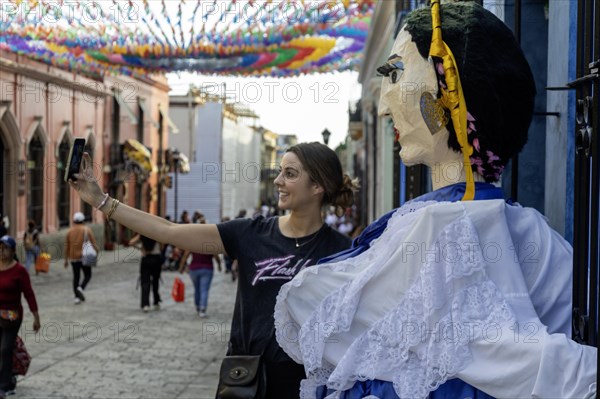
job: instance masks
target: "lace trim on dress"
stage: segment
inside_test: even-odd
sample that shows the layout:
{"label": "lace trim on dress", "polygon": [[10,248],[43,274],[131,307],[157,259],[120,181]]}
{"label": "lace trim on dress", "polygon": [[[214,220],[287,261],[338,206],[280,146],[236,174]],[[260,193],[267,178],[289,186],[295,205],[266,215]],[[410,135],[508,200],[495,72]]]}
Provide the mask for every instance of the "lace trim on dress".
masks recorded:
{"label": "lace trim on dress", "polygon": [[[279,344],[292,359],[298,363],[304,364],[306,368],[314,369],[322,366],[320,358],[316,353],[322,354],[324,342],[320,340],[321,345],[317,352],[303,355],[300,350],[299,340],[310,340],[314,343],[311,327],[314,327],[316,322],[323,326],[327,325],[331,320],[327,310],[323,309],[319,314],[314,314],[312,320],[306,323],[301,327],[293,319],[285,306],[285,299],[292,287],[298,287],[303,284],[306,276],[318,274],[321,265],[314,267],[309,267],[303,270],[289,282],[283,285],[277,296],[274,312],[274,317],[276,321],[276,338]],[[435,201],[409,203],[398,209],[390,219],[383,234],[370,243],[371,247],[377,245],[383,248],[393,240],[399,240],[410,229],[417,218],[417,211],[439,203]],[[365,274],[362,281],[366,282],[375,274],[377,266],[373,261],[386,256],[386,251],[379,251],[368,250],[354,257],[335,263],[329,263],[328,267],[335,271],[343,272],[353,268],[365,268]],[[332,293],[324,301],[329,307],[341,302],[344,309],[339,309],[336,313],[336,333],[347,329],[353,318],[359,297],[353,298],[348,295],[343,295],[342,289]],[[324,331],[324,338],[328,337],[328,332]],[[392,232],[391,236],[385,235],[387,231]],[[344,305],[344,298],[349,298]],[[355,283],[355,289],[360,288]],[[293,335],[297,330],[298,336]],[[383,265],[384,261],[378,264]]]}

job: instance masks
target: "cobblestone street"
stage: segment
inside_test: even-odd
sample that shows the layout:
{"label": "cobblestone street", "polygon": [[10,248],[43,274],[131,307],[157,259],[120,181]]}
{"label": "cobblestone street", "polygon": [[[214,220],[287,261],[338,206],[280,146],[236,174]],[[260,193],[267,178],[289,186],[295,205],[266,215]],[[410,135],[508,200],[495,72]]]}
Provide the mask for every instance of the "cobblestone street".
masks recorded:
{"label": "cobblestone street", "polygon": [[140,290],[137,286],[139,267],[139,252],[131,248],[124,248],[117,251],[102,253],[98,266],[93,269],[93,277],[85,292],[86,301],[78,306],[73,303],[71,269],[64,269],[62,260],[53,261],[48,275],[31,276],[40,309],[42,328],[36,336],[31,329],[32,316],[24,302],[26,317],[20,332],[33,359],[28,374],[18,380],[16,398],[214,398],[220,362],[226,351],[236,286],[229,275],[215,271],[209,298],[208,318],[202,320],[194,311],[192,286],[187,275],[181,276],[186,285],[185,302],[175,304],[170,294],[176,272],[163,272],[160,291],[163,302],[161,310],[143,313],[140,308]]}

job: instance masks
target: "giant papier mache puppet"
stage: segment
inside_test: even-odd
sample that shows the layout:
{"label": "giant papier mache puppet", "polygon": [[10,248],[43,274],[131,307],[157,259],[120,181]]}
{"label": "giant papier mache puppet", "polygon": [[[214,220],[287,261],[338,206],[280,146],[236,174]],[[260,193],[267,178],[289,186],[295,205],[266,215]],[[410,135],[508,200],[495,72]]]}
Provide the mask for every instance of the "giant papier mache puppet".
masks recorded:
{"label": "giant papier mache puppet", "polygon": [[301,398],[527,398],[572,398],[595,397],[597,349],[571,341],[572,248],[536,210],[505,201],[496,184],[507,161],[524,147],[533,110],[535,88],[531,71],[510,30],[491,13],[473,2],[441,4],[434,0],[431,7],[412,11],[398,35],[388,61],[378,69],[383,76],[379,113],[392,116],[401,146],[400,156],[407,165],[422,163],[431,167],[434,191],[407,203],[371,224],[346,252],[321,261],[318,266],[305,269],[280,290],[275,310],[276,334],[279,344],[295,361],[304,364],[308,379],[302,382]]}

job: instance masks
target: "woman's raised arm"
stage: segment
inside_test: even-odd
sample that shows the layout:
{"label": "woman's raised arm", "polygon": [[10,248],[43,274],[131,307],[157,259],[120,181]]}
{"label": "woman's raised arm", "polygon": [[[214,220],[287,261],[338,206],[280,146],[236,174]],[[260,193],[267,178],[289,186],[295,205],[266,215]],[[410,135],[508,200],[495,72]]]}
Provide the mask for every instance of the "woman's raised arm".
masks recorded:
{"label": "woman's raised arm", "polygon": [[93,174],[93,168],[90,155],[85,152],[80,172],[74,176],[77,180],[69,180],[70,185],[79,193],[82,200],[95,207],[106,214],[112,219],[138,233],[162,243],[168,243],[182,249],[197,253],[214,254],[224,253],[223,243],[217,228],[215,224],[177,224],[121,203],[105,194],[102,190]]}

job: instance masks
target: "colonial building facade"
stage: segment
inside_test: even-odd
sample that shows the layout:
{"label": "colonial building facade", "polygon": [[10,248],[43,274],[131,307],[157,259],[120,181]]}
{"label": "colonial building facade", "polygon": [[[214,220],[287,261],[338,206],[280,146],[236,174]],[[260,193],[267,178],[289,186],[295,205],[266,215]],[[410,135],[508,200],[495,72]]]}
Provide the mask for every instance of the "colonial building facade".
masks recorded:
{"label": "colonial building facade", "polygon": [[[70,146],[76,137],[86,138],[86,150],[93,158],[94,170],[105,190],[124,202],[159,215],[164,207],[164,195],[162,185],[162,151],[167,148],[168,90],[166,79],[161,77],[143,80],[120,76],[86,76],[52,67],[6,51],[0,51],[0,212],[10,234],[18,239],[22,237],[29,219],[33,220],[42,232],[43,242],[49,245],[54,242],[59,249],[65,229],[70,225],[74,211],[82,211],[97,233],[99,239],[108,243],[119,242],[124,233],[117,227],[109,235],[101,213],[83,203],[63,178]],[[135,145],[143,142],[146,148]]]}

